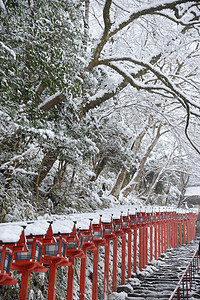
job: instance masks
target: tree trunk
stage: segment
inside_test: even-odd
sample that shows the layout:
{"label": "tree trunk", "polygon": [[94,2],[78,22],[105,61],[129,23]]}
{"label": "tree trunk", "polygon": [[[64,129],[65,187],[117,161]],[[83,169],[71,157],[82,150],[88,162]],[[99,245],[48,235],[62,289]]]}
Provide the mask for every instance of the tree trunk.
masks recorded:
{"label": "tree trunk", "polygon": [[84,24],[84,32],[83,43],[86,48],[87,46],[88,40],[89,24],[89,12],[90,0],[85,0],[85,9]]}
{"label": "tree trunk", "polygon": [[189,175],[184,173],[182,173],[181,176],[181,193],[180,198],[178,203],[178,207],[180,207],[184,199],[184,195],[186,190],[186,187],[188,183],[189,179]]}
{"label": "tree trunk", "polygon": [[154,191],[156,187],[156,186],[158,183],[164,172],[166,171],[167,167],[169,164],[171,160],[173,154],[175,150],[175,147],[169,156],[167,161],[163,167],[161,169],[158,175],[154,178],[150,187],[148,195],[146,201],[146,205],[148,205],[150,200],[150,198]]}
{"label": "tree trunk", "polygon": [[99,161],[95,169],[95,173],[96,175],[91,178],[91,181],[96,181],[98,177],[102,171],[105,167],[109,159],[109,157],[105,156],[107,157],[103,157],[103,159]]}
{"label": "tree trunk", "polygon": [[161,129],[161,122],[158,127],[156,135],[153,141],[148,148],[140,163],[139,167],[137,171],[129,184],[123,189],[122,193],[124,197],[126,197],[133,191],[135,187],[138,183],[140,179],[144,166],[149,156],[156,144],[161,135],[160,131]]}
{"label": "tree trunk", "polygon": [[39,193],[39,189],[38,191],[39,186],[44,179],[45,179],[52,167],[57,158],[55,156],[50,150],[44,157],[41,164],[40,169],[39,169],[37,178],[35,179],[36,181],[35,187],[36,191],[36,202],[37,204]]}
{"label": "tree trunk", "polygon": [[[141,131],[136,137],[131,147],[131,151],[132,150],[134,154],[134,158],[135,158],[140,148],[142,140],[150,126],[151,126],[152,121],[152,117],[150,115],[148,122],[148,123]],[[111,196],[112,195],[117,198],[119,197],[119,194],[122,188],[127,174],[127,170],[124,168],[122,168],[118,175],[118,177],[113,188],[111,192]]]}
{"label": "tree trunk", "polygon": [[119,194],[123,185],[124,181],[126,177],[127,171],[125,168],[122,168],[118,175],[115,185],[114,185],[112,190],[111,193],[114,197],[118,198],[119,196]]}

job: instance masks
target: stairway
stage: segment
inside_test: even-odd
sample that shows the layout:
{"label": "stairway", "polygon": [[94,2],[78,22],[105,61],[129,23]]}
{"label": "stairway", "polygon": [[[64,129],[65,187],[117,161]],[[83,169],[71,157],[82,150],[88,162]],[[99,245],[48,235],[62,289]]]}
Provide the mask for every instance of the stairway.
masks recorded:
{"label": "stairway", "polygon": [[[198,242],[200,242],[196,240],[188,245],[186,245],[167,251],[167,253],[163,260],[163,263],[159,266],[158,266],[156,271],[149,275],[144,277],[140,285],[133,288],[133,292],[129,293],[125,300],[158,300],[156,299],[168,300],[177,285],[179,280],[198,247]],[[195,277],[195,281],[193,285],[190,293],[188,299],[196,299],[200,300],[200,271]]]}

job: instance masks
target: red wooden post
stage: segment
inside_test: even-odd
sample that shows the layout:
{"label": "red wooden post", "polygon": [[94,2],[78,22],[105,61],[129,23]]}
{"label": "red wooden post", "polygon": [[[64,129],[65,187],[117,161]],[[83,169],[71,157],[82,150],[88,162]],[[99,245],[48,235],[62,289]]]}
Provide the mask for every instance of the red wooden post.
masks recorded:
{"label": "red wooden post", "polygon": [[104,237],[106,241],[105,246],[105,250],[104,269],[104,291],[103,300],[108,300],[109,286],[109,256],[110,240],[112,240],[116,239],[116,236],[114,232],[113,220],[111,217],[110,223],[107,218],[106,218],[105,222],[102,221],[104,233]]}
{"label": "red wooden post", "polygon": [[153,227],[151,224],[150,229],[150,261],[154,260],[153,259]]}
{"label": "red wooden post", "polygon": [[124,235],[124,231],[122,229],[122,219],[123,219],[122,215],[113,217],[114,233],[116,236],[117,237],[113,239],[113,266],[112,287],[112,291],[115,292],[116,292],[117,288],[117,254],[118,238],[119,236],[123,236]]}
{"label": "red wooden post", "polygon": [[172,214],[173,213],[169,212],[168,217],[168,247],[166,248],[171,248],[171,222]]}
{"label": "red wooden post", "polygon": [[186,244],[186,232],[185,227],[186,225],[185,222],[186,224],[185,219],[186,217],[184,213],[183,222],[183,243]]}
{"label": "red wooden post", "polygon": [[179,232],[178,227],[178,213],[176,213],[176,219],[175,223],[176,229],[176,236],[175,234],[176,238],[176,243],[175,247],[178,247],[178,236]]}
{"label": "red wooden post", "polygon": [[132,240],[132,232],[129,232],[128,235],[128,278],[132,277],[131,276],[132,258],[131,260],[132,256],[132,250],[131,252],[132,248],[131,250],[132,246],[131,248]]}
{"label": "red wooden post", "polygon": [[180,247],[182,244],[182,222],[179,222],[179,235]]}
{"label": "red wooden post", "polygon": [[164,218],[165,216],[164,227],[164,251],[166,254],[167,244],[167,234],[166,236],[167,231],[166,230],[167,224],[166,217],[167,219],[167,215],[165,212]]}
{"label": "red wooden post", "polygon": [[[174,225],[174,248],[176,248],[177,240],[177,223],[175,218]],[[176,217],[176,216],[175,215],[175,217]]]}
{"label": "red wooden post", "polygon": [[145,266],[145,259],[146,253],[145,244],[146,246],[145,239],[145,225],[144,227],[145,221],[145,214],[144,212],[139,214],[139,270],[141,271]]}
{"label": "red wooden post", "polygon": [[133,211],[131,216],[130,214],[130,227],[133,231],[133,272],[136,273],[137,269],[137,230],[139,222],[139,217],[138,219],[139,214],[134,211],[134,213]]}
{"label": "red wooden post", "polygon": [[81,257],[80,276],[80,283],[79,300],[85,300],[85,296],[86,272],[86,261],[87,255],[86,257],[87,251],[88,250],[96,250],[95,244],[93,243],[92,224],[92,218],[90,221],[90,226],[89,224],[88,229],[86,229],[86,225],[82,226],[82,230],[80,226],[79,228],[79,232],[78,233],[79,239],[81,242],[81,248],[83,251],[83,256]]}
{"label": "red wooden post", "polygon": [[[68,260],[65,256],[67,241],[67,234],[61,234],[60,232],[60,228],[59,224],[57,227],[56,220],[52,226],[54,229],[54,238],[56,242],[56,244],[49,245],[49,244],[45,245],[43,253],[42,262],[46,267],[49,267],[49,271],[48,292],[48,300],[55,300],[56,294],[57,272],[57,267],[60,266],[69,266],[69,263],[70,264]],[[73,230],[73,222],[70,222],[71,226],[71,230]],[[69,226],[69,223],[66,224]],[[58,230],[56,229],[59,228]]]}
{"label": "red wooden post", "polygon": [[157,256],[157,225],[155,222],[154,229],[154,258],[156,261],[158,257]]}
{"label": "red wooden post", "polygon": [[[177,232],[177,226],[176,219],[174,221],[174,248],[176,248],[176,244]],[[175,217],[176,218],[176,214]]]}
{"label": "red wooden post", "polygon": [[143,229],[141,226],[139,229],[139,268],[140,272],[142,269],[142,265],[143,251],[143,244],[142,246],[143,242]]}
{"label": "red wooden post", "polygon": [[56,287],[57,279],[56,281],[57,273],[57,265],[56,263],[52,263],[51,265],[50,263],[49,272],[49,278],[48,295],[48,300],[55,300],[56,292]]}
{"label": "red wooden post", "polygon": [[105,253],[104,270],[104,291],[103,300],[108,300],[109,284],[109,245],[110,243],[108,239],[107,242],[105,246]]}
{"label": "red wooden post", "polygon": [[175,224],[174,221],[175,223],[174,217],[175,219],[174,214],[174,213],[173,211],[172,217],[171,230],[172,244],[171,243],[173,249],[175,245],[174,246],[175,232],[174,226]]}
{"label": "red wooden post", "polygon": [[175,228],[175,247],[178,247],[178,224],[177,217],[178,217],[176,212]]}
{"label": "red wooden post", "polygon": [[145,247],[146,251],[145,256],[145,267],[148,263],[148,226],[146,226],[145,229]]}
{"label": "red wooden post", "polygon": [[142,229],[142,248],[143,246],[142,251],[142,269],[145,268],[145,262],[146,250],[145,245],[146,247],[145,238],[145,227],[143,224]]}
{"label": "red wooden post", "polygon": [[98,280],[98,258],[99,252],[98,247],[97,245],[97,249],[93,251],[93,277],[92,294],[92,300],[97,300],[97,296]]}
{"label": "red wooden post", "polygon": [[176,247],[175,246],[175,241],[174,243],[175,239],[175,214],[173,211],[172,216],[172,232],[171,230],[172,238],[172,248]]}
{"label": "red wooden post", "polygon": [[113,276],[112,287],[112,291],[115,292],[117,291],[117,248],[118,240],[117,238],[113,240]]}
{"label": "red wooden post", "polygon": [[81,243],[80,234],[78,239],[75,223],[76,225],[76,222],[74,222],[74,226],[72,231],[67,238],[67,247],[66,254],[69,258],[68,276],[67,291],[67,300],[73,300],[73,295],[74,275],[74,261],[75,257],[78,257],[82,259],[87,257],[86,256],[84,252],[80,247],[81,247]]}
{"label": "red wooden post", "polygon": [[[160,220],[159,218],[158,225],[158,256],[159,258],[161,253],[160,250],[160,245],[161,241],[160,240],[161,232],[160,228],[161,224],[160,225]],[[160,216],[159,217],[160,219]]]}
{"label": "red wooden post", "polygon": [[[81,258],[80,275],[80,287],[79,300],[84,300],[85,298],[85,288],[86,272],[86,257],[82,257],[84,258]],[[84,250],[84,254],[86,255],[86,250]]]}
{"label": "red wooden post", "polygon": [[22,273],[21,282],[20,295],[19,299],[22,300],[27,300],[29,299],[30,285],[30,271],[28,270],[24,270]]}
{"label": "red wooden post", "polygon": [[74,269],[74,256],[70,256],[69,258],[69,262],[71,263],[69,267],[68,268],[68,276],[67,291],[67,300],[73,300],[73,292],[74,276],[74,272],[73,267]]}
{"label": "red wooden post", "polygon": [[163,222],[164,224],[163,219],[163,213],[164,212],[160,213],[160,253],[163,253],[163,248],[164,250],[163,243],[163,237],[164,233]]}
{"label": "red wooden post", "polygon": [[122,237],[122,254],[121,269],[121,284],[124,285],[125,283],[125,274],[126,266],[125,262],[126,256],[126,235],[125,233]]}
{"label": "red wooden post", "polygon": [[172,213],[170,212],[169,227],[169,248],[172,248]]}
{"label": "red wooden post", "polygon": [[176,247],[175,246],[175,213],[173,210],[172,215],[172,229],[171,233],[172,237],[172,248]]}
{"label": "red wooden post", "polygon": [[[190,230],[189,225],[189,221],[188,219],[186,223],[187,235],[187,245],[190,241]],[[189,219],[189,215],[188,213],[188,217]]]}
{"label": "red wooden post", "polygon": [[134,236],[133,247],[134,255],[133,259],[134,257],[133,264],[133,272],[136,273],[137,269],[137,228],[135,228],[134,231]]}
{"label": "red wooden post", "polygon": [[170,212],[169,221],[168,227],[169,233],[169,238],[168,236],[169,240],[168,248],[172,248],[172,215]]}
{"label": "red wooden post", "polygon": [[94,224],[92,225],[93,233],[93,241],[96,247],[93,252],[93,274],[92,293],[92,300],[97,300],[98,284],[98,266],[99,246],[105,246],[106,242],[104,238],[103,237],[103,231],[102,227],[101,218],[98,224]]}

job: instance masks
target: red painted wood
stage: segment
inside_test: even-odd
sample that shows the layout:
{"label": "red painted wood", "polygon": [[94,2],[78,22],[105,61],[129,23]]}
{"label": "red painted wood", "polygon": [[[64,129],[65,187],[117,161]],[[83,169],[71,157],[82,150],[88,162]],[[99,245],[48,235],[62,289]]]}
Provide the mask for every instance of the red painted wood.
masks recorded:
{"label": "red painted wood", "polygon": [[71,264],[68,268],[68,276],[67,291],[67,298],[65,299],[69,300],[73,300],[73,293],[74,277],[74,269],[73,271],[74,265],[74,256],[70,256],[69,258],[69,262],[71,262]]}
{"label": "red painted wood", "polygon": [[160,240],[161,234],[161,229],[160,231],[161,227],[160,229],[161,224],[159,222],[158,225],[158,257],[160,257],[161,251],[160,252],[161,248],[160,246],[161,242],[161,238]]}
{"label": "red painted wood", "polygon": [[153,259],[153,226],[150,226],[150,261],[154,260]]}
{"label": "red painted wood", "polygon": [[[84,258],[81,258],[80,274],[80,287],[79,296],[79,300],[84,300],[85,298],[85,290],[86,274],[86,257],[82,257]],[[84,250],[84,254],[86,254],[86,250]]]}
{"label": "red painted wood", "polygon": [[109,286],[109,249],[110,244],[109,240],[108,240],[105,246],[105,252],[104,269],[104,291],[103,300],[108,300]]}
{"label": "red painted wood", "polygon": [[156,261],[158,257],[157,254],[157,241],[158,243],[157,238],[157,234],[158,236],[157,229],[157,224],[155,224],[154,229],[154,258]]}
{"label": "red painted wood", "polygon": [[145,231],[146,236],[144,237],[146,237],[145,242],[146,245],[145,246],[146,251],[145,260],[145,265],[148,265],[148,228],[147,225],[145,229],[146,233]]}
{"label": "red painted wood", "polygon": [[126,263],[126,259],[125,261],[126,257],[126,235],[125,233],[122,237],[122,254],[121,269],[121,285],[124,285],[125,283],[125,277]]}
{"label": "red painted wood", "polygon": [[186,241],[186,232],[185,228],[186,224],[185,226],[185,220],[183,223],[183,242],[185,245]]}
{"label": "red painted wood", "polygon": [[141,226],[139,229],[139,270],[142,271],[143,263],[142,265],[143,255],[143,229]]}
{"label": "red painted wood", "polygon": [[182,224],[180,221],[179,226],[179,237],[180,247],[182,244]]}
{"label": "red painted wood", "polygon": [[23,300],[28,300],[29,298],[30,287],[29,289],[30,282],[30,271],[28,270],[24,270],[22,273],[21,283],[20,294],[20,298],[18,299]]}
{"label": "red painted wood", "polygon": [[48,300],[55,300],[56,292],[56,285],[57,267],[56,263],[52,263],[49,268],[49,277],[48,294]]}
{"label": "red painted wood", "polygon": [[129,232],[128,235],[128,278],[132,277],[131,276],[132,262],[132,248],[131,250],[132,246],[131,248],[132,244],[132,232]]}
{"label": "red painted wood", "polygon": [[164,251],[166,254],[167,244],[167,240],[166,229],[167,225],[165,221],[164,226]]}
{"label": "red painted wood", "polygon": [[117,238],[113,240],[113,271],[112,286],[112,291],[115,292],[117,291],[117,248],[118,240]]}
{"label": "red painted wood", "polygon": [[133,249],[133,254],[134,252],[133,259],[133,272],[136,273],[137,269],[137,229],[134,229],[134,234]]}
{"label": "red painted wood", "polygon": [[97,245],[97,249],[93,251],[93,276],[92,293],[92,300],[97,300],[97,296],[98,280],[98,262],[99,250]]}

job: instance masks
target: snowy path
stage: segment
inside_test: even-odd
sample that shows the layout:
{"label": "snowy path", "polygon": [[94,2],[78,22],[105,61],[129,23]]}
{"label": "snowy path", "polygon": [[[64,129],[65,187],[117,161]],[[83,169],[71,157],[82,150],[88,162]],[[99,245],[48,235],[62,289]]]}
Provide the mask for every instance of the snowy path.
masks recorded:
{"label": "snowy path", "polygon": [[[144,279],[139,287],[134,287],[134,292],[131,293],[124,299],[129,300],[155,300],[159,299],[166,300],[170,297],[177,284],[185,269],[195,252],[198,247],[198,241],[196,240],[193,242],[186,246],[182,246],[178,248],[174,249],[168,251],[166,256],[163,259],[161,263],[153,273],[148,276],[144,277]],[[200,299],[200,278],[199,274],[196,278],[196,282],[194,283],[190,297],[187,299]]]}

